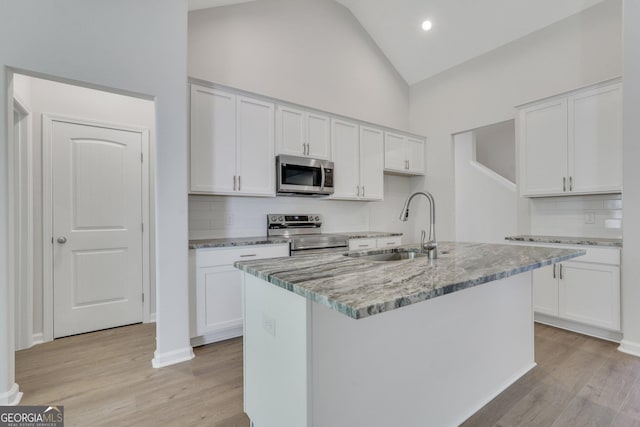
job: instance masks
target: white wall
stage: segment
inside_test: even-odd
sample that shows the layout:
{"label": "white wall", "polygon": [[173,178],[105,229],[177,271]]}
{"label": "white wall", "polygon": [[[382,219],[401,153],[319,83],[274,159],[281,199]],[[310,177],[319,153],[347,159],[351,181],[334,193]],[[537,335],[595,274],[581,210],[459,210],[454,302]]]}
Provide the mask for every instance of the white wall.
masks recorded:
{"label": "white wall", "polygon": [[412,131],[427,136],[427,176],[425,188],[433,193],[439,209],[438,231],[443,239],[455,238],[454,213],[454,183],[452,134],[515,118],[514,106],[525,102],[614,77],[621,74],[622,55],[621,34],[621,0],[607,0],[602,3],[530,35],[412,86],[410,93],[410,126]]}
{"label": "white wall", "polygon": [[271,213],[323,214],[324,218],[323,232],[385,231],[401,232],[410,236],[411,230],[409,224],[399,220],[399,213],[405,200],[409,178],[393,176],[385,176],[385,202],[365,202],[319,199],[304,197],[282,197],[270,198],[211,196],[199,196],[193,195],[189,197],[189,239],[200,239],[226,237],[249,237],[266,235],[266,214]]}
{"label": "white wall", "polygon": [[[41,79],[17,75],[18,81],[27,83],[13,89],[22,97],[28,87],[31,105],[33,130],[33,161],[34,167],[33,182],[34,198],[33,202],[34,216],[34,291],[33,295],[34,301],[34,334],[43,332],[43,315],[42,238],[42,134],[41,127],[43,114],[49,113],[73,117],[146,128],[150,130],[150,154],[154,154],[155,128],[154,117],[155,107],[152,101]],[[151,312],[155,314],[155,287],[151,285]]]}
{"label": "white wall", "polygon": [[[8,145],[9,99],[12,89],[7,66],[132,93],[143,94],[155,100],[157,131],[157,197],[156,201],[157,271],[157,337],[156,360],[176,360],[190,355],[188,323],[187,260],[187,199],[185,190],[187,173],[187,87],[186,83],[187,5],[183,0],[113,0],[106,2],[78,0],[15,0],[0,2],[0,100],[0,139],[0,242],[6,242],[9,234],[8,207]],[[15,402],[17,397],[14,372],[13,313],[13,287],[6,244],[0,246],[0,402]]]}
{"label": "white wall", "polygon": [[332,0],[262,0],[242,4],[189,12],[189,76],[226,85],[272,97],[395,128],[407,129],[409,113],[409,90],[406,84],[348,9]]}
{"label": "white wall", "polygon": [[624,81],[623,92],[623,194],[626,219],[623,232],[624,247],[622,253],[622,309],[624,338],[620,345],[620,350],[640,356],[640,281],[640,169],[637,164],[640,157],[640,92],[640,26],[640,2],[633,0],[624,0],[624,64],[623,77]]}
{"label": "white wall", "polygon": [[516,173],[515,138],[515,120],[510,120],[486,126],[473,130],[476,144],[476,153],[475,160],[485,166],[514,183],[516,182],[515,173]]}
{"label": "white wall", "polygon": [[[407,129],[409,116],[409,92],[406,84],[348,9],[332,0],[263,0],[244,4],[194,11],[189,14],[189,76],[334,113],[399,129]],[[317,212],[325,215],[327,231],[359,231],[363,230],[400,231],[411,235],[411,223],[403,223],[397,219],[403,202],[415,185],[416,179],[385,176],[385,200],[381,202],[352,202],[280,197],[275,199],[226,197],[190,197],[190,238],[263,235],[266,230],[265,216],[270,212]]]}
{"label": "white wall", "polygon": [[[623,228],[623,211],[622,196],[613,194],[611,195],[596,195],[540,198],[530,199],[530,233],[537,235],[615,238],[622,238]],[[587,216],[593,216],[594,223],[587,223]]]}
{"label": "white wall", "polygon": [[460,134],[454,136],[455,163],[455,216],[456,238],[460,241],[504,243],[504,236],[516,234],[516,212],[517,194],[515,184],[475,161],[474,148],[474,130]]}

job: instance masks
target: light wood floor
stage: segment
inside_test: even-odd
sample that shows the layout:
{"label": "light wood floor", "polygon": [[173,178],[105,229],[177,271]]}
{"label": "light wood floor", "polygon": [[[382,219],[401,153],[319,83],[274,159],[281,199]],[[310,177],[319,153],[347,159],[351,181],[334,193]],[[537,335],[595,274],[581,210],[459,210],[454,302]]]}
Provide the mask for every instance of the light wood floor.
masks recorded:
{"label": "light wood floor", "polygon": [[[66,426],[186,426],[247,427],[250,422],[242,410],[242,339],[235,339],[195,349],[196,359],[160,370],[151,368],[151,359],[155,346],[155,329],[153,324],[126,327],[66,338],[16,353],[16,378],[25,396],[21,404],[64,404]],[[618,352],[615,344],[542,325],[536,325],[536,359],[539,365],[464,423],[464,427],[483,426],[640,426],[640,359]]]}

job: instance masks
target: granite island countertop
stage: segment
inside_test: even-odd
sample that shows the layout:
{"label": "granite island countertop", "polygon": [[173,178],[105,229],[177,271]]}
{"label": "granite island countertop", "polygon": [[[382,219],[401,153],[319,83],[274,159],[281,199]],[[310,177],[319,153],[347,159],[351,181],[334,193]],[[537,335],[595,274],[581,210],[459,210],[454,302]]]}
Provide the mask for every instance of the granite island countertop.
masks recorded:
{"label": "granite island countertop", "polygon": [[[410,260],[387,262],[372,261],[359,257],[349,257],[338,254],[316,255],[237,262],[236,267],[263,280],[333,309],[354,319],[359,319],[458,291],[586,254],[583,250],[497,244],[440,242],[438,259],[432,261],[426,257]],[[376,254],[385,251],[376,249]]]}
{"label": "granite island countertop", "polygon": [[[255,236],[253,237],[231,237],[223,238],[197,239],[189,240],[189,249],[217,248],[243,246],[271,244],[288,244],[291,240],[287,237],[279,237]],[[335,234],[347,236],[349,239],[370,238],[376,238],[402,236],[404,233],[390,232],[365,231],[361,232],[348,232],[324,233],[325,234]]]}
{"label": "granite island countertop", "polygon": [[505,237],[505,240],[521,242],[544,243],[550,243],[574,245],[608,246],[611,247],[622,247],[622,239],[608,238],[581,237],[559,236],[528,235],[518,235],[514,236],[509,236]]}

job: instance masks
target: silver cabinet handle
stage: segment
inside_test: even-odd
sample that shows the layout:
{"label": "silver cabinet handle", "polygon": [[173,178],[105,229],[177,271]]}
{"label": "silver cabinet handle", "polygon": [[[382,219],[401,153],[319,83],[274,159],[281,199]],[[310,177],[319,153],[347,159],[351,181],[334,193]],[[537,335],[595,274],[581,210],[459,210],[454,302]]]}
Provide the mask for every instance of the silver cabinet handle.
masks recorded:
{"label": "silver cabinet handle", "polygon": [[569,178],[569,191],[573,191],[573,179],[571,175]]}
{"label": "silver cabinet handle", "polygon": [[233,178],[233,191],[236,191],[237,181],[237,176],[234,175]]}
{"label": "silver cabinet handle", "polygon": [[62,236],[57,238],[57,242],[60,244],[65,244],[67,242],[67,238],[64,236]]}
{"label": "silver cabinet handle", "polygon": [[563,177],[563,191],[566,191],[566,177]]}
{"label": "silver cabinet handle", "polygon": [[244,255],[240,255],[241,258],[248,257],[254,257],[258,255],[256,254],[246,254]]}
{"label": "silver cabinet handle", "polygon": [[359,198],[360,194],[360,187],[358,184],[357,189],[357,195]]}
{"label": "silver cabinet handle", "polygon": [[363,184],[362,189],[362,197],[365,197],[365,187]]}
{"label": "silver cabinet handle", "polygon": [[553,264],[553,277],[555,280],[556,276],[556,264]]}
{"label": "silver cabinet handle", "polygon": [[238,191],[241,191],[241,176],[238,176]]}
{"label": "silver cabinet handle", "polygon": [[562,281],[563,277],[563,266],[561,263],[559,266],[559,277]]}
{"label": "silver cabinet handle", "polygon": [[358,247],[367,247],[370,245],[366,244],[359,244]]}
{"label": "silver cabinet handle", "polygon": [[407,170],[411,169],[410,168],[410,160],[407,160]]}

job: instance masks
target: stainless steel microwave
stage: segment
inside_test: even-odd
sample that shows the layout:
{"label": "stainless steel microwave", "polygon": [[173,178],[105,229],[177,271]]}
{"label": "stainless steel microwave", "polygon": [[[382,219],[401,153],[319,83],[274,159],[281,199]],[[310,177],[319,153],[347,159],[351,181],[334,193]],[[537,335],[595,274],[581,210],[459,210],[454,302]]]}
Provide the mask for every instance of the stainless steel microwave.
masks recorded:
{"label": "stainless steel microwave", "polygon": [[276,192],[280,195],[303,195],[322,196],[334,194],[334,165],[331,161],[286,155],[280,155],[276,157]]}

